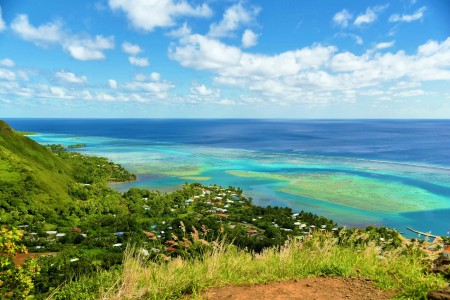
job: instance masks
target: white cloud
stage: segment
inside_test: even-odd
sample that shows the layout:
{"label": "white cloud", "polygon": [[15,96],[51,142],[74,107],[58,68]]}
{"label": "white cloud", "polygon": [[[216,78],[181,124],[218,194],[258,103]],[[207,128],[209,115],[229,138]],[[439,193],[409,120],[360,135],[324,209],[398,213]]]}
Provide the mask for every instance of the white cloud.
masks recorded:
{"label": "white cloud", "polygon": [[6,25],[3,19],[2,14],[2,9],[0,5],[0,32],[6,29]]}
{"label": "white cloud", "polygon": [[73,99],[74,97],[75,96],[71,95],[70,91],[64,88],[60,87],[53,86],[49,88],[49,89],[51,93],[52,94],[47,96],[50,98],[69,99]]}
{"label": "white cloud", "polygon": [[178,61],[184,66],[199,69],[218,71],[226,75],[238,76],[244,74],[259,76],[276,77],[286,75],[296,74],[299,70],[312,69],[316,69],[329,60],[331,55],[337,49],[331,46],[327,47],[317,45],[297,50],[284,52],[274,56],[270,56],[258,54],[249,54],[242,52],[239,48],[226,45],[214,39],[201,35],[195,34],[181,40],[181,45],[169,48],[169,56],[173,59]]}
{"label": "white cloud", "polygon": [[214,23],[210,25],[210,30],[208,35],[212,37],[223,37],[227,36],[231,33],[236,30],[242,25],[248,24],[252,23],[261,10],[259,7],[252,7],[248,9],[243,6],[241,2],[240,2],[228,8],[224,13],[222,20],[218,23]]}
{"label": "white cloud", "polygon": [[150,92],[160,98],[166,98],[167,96],[167,92],[171,90],[171,89],[175,86],[170,83],[166,82],[134,82],[126,84],[126,87],[131,90],[139,91],[139,90],[143,91]]}
{"label": "white cloud", "polygon": [[16,80],[16,74],[8,69],[0,68],[0,79],[11,80],[11,81]]}
{"label": "white cloud", "polygon": [[140,45],[130,43],[128,42],[124,42],[122,45],[122,50],[126,53],[130,55],[134,55],[134,56],[144,51],[138,46]]}
{"label": "white cloud", "polygon": [[167,81],[161,79],[161,74],[154,72],[149,75],[139,73],[135,75],[134,80],[128,83],[122,85],[125,89],[127,93],[133,92],[134,95],[132,101],[146,102],[150,101],[152,98],[165,99],[169,96],[169,92],[175,87],[175,85]]}
{"label": "white cloud", "polygon": [[150,75],[150,79],[153,81],[159,81],[161,80],[161,76],[160,73],[156,72],[152,72]]}
{"label": "white cloud", "polygon": [[0,66],[8,67],[13,68],[11,67],[15,67],[15,62],[12,60],[8,58],[3,58],[5,59],[0,60]]}
{"label": "white cloud", "polygon": [[361,45],[364,43],[363,39],[358,35],[352,33],[348,33],[340,32],[336,34],[335,33],[335,37],[348,37],[352,38],[355,42],[356,44]]}
{"label": "white cloud", "polygon": [[140,58],[132,56],[130,56],[129,59],[130,64],[140,67],[146,67],[150,65],[150,64],[147,58]]}
{"label": "white cloud", "polygon": [[50,43],[56,43],[60,42],[63,38],[64,34],[63,34],[60,22],[52,22],[35,27],[29,23],[28,16],[23,14],[20,14],[15,18],[11,24],[11,29],[23,39],[29,41],[33,42],[39,45],[44,45]]}
{"label": "white cloud", "polygon": [[175,25],[175,20],[180,17],[209,17],[212,15],[212,11],[207,4],[203,4],[200,6],[192,6],[185,0],[181,0],[177,1],[173,0],[109,0],[109,7],[114,11],[123,11],[126,15],[130,23],[134,28],[146,31],[152,31],[158,27],[167,27]]}
{"label": "white cloud", "polygon": [[420,96],[425,94],[425,91],[418,89],[414,90],[411,90],[403,91],[393,94],[394,97],[413,97]]}
{"label": "white cloud", "polygon": [[86,36],[79,37],[79,36],[70,34],[64,31],[60,22],[52,22],[35,27],[29,23],[28,16],[23,14],[17,16],[13,21],[11,25],[12,30],[23,39],[34,43],[39,46],[46,46],[50,44],[58,44],[71,55],[75,59],[84,61],[89,60],[100,60],[105,59],[104,50],[113,49],[114,47],[114,36],[106,37],[98,35],[93,38]]}
{"label": "white cloud", "polygon": [[368,24],[372,23],[377,20],[378,16],[378,14],[385,10],[388,6],[389,5],[384,5],[382,6],[368,7],[365,13],[359,15],[355,20],[353,25],[360,26],[364,24]]}
{"label": "white cloud", "polygon": [[390,90],[396,90],[409,89],[421,87],[423,85],[419,82],[409,81],[400,81],[395,84],[395,85],[390,88]]}
{"label": "white cloud", "polygon": [[73,83],[78,84],[87,83],[87,77],[85,76],[78,76],[71,72],[59,71],[55,73],[55,75],[57,79],[64,83]]}
{"label": "white cloud", "polygon": [[[415,82],[410,86],[415,89],[418,82],[442,80],[450,82],[450,38],[442,42],[430,41],[419,47],[416,54],[407,54],[403,51],[381,53],[370,50],[362,54],[356,54],[349,52],[338,52],[337,47],[331,46],[313,45],[309,47],[284,52],[274,55],[252,54],[207,36],[195,34],[180,40],[178,44],[172,45],[169,50],[169,57],[185,67],[200,70],[205,70],[212,73],[214,82],[219,85],[229,86],[237,91],[242,90],[242,94],[249,94],[253,97],[273,101],[294,102],[325,103],[333,101],[356,101],[359,91],[369,89],[381,91],[386,84],[391,86],[397,82]],[[394,45],[393,41],[378,44],[378,49],[386,49]]]}
{"label": "white cloud", "polygon": [[219,96],[219,92],[211,89],[209,89],[203,84],[201,85],[199,85],[191,87],[191,93],[203,96]]}
{"label": "white cloud", "polygon": [[112,89],[117,89],[118,85],[116,80],[110,79],[109,78],[108,83],[109,87]]}
{"label": "white cloud", "polygon": [[187,25],[186,21],[182,26],[169,32],[168,35],[169,36],[175,38],[181,38],[187,36],[191,34],[191,28]]}
{"label": "white cloud", "polygon": [[423,19],[424,12],[426,11],[426,7],[421,7],[421,8],[411,15],[407,15],[403,14],[403,15],[398,14],[394,14],[389,17],[389,22],[410,22]]}
{"label": "white cloud", "polygon": [[69,39],[63,44],[63,48],[67,50],[73,58],[83,61],[92,60],[101,60],[105,59],[104,50],[113,49],[114,47],[114,37],[105,37],[98,35],[94,39],[90,38],[73,38]]}
{"label": "white cloud", "polygon": [[258,38],[259,36],[249,29],[246,29],[243,34],[242,37],[242,47],[244,48],[248,48],[256,45],[258,41]]}
{"label": "white cloud", "polygon": [[349,22],[352,18],[352,15],[345,9],[343,9],[343,10],[335,14],[333,18],[333,22],[334,24],[345,28],[346,27],[348,26]]}
{"label": "white cloud", "polygon": [[394,46],[395,42],[396,41],[392,41],[388,42],[382,42],[375,45],[375,48],[378,49],[384,49],[389,48]]}

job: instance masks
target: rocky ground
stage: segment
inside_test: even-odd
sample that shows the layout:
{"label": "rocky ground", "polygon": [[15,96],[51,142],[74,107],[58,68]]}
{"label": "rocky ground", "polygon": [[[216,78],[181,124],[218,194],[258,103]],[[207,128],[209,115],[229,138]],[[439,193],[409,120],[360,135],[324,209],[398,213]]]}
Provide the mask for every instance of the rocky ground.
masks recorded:
{"label": "rocky ground", "polygon": [[[432,270],[431,271],[435,273],[439,273],[449,280],[450,280],[450,260],[449,258],[445,258],[441,256],[442,257],[440,257],[434,261]],[[446,288],[441,290],[429,292],[427,296],[429,298],[427,299],[438,300],[450,300],[450,286]]]}

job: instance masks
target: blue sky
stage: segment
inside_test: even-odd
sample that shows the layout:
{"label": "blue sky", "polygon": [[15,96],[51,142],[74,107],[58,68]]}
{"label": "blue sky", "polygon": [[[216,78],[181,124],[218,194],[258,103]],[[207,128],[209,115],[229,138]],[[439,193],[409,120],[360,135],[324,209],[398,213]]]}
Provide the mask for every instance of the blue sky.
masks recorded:
{"label": "blue sky", "polygon": [[123,0],[74,1],[61,0],[1,0],[0,9],[0,117],[49,117],[240,118],[448,118],[450,114],[450,0],[358,1],[315,0],[253,1]]}

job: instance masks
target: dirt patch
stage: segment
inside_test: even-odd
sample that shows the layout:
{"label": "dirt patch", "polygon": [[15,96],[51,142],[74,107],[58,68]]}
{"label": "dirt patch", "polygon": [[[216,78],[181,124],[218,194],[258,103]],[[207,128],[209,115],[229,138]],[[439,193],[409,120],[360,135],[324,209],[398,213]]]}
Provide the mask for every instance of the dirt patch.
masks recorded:
{"label": "dirt patch", "polygon": [[347,299],[371,299],[375,300],[390,299],[396,294],[392,291],[385,291],[375,287],[370,281],[354,278],[320,277],[318,278],[309,278],[285,282],[269,283],[250,286],[230,286],[208,290],[204,295],[205,299],[224,300],[249,300],[260,299],[283,300],[312,299],[310,300]]}
{"label": "dirt patch", "polygon": [[55,252],[45,252],[41,253],[22,253],[16,254],[16,255],[13,260],[16,265],[23,265],[26,259],[27,259],[30,257],[35,258],[39,256],[43,256],[54,255],[57,253]]}

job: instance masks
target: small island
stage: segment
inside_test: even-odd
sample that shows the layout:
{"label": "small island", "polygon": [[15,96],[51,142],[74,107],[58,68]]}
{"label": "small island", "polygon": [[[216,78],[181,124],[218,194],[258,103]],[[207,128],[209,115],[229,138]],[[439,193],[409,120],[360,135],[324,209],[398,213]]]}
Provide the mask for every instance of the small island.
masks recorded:
{"label": "small island", "polygon": [[70,145],[66,148],[73,149],[83,148],[87,147],[87,145],[83,143],[79,143],[79,144]]}

